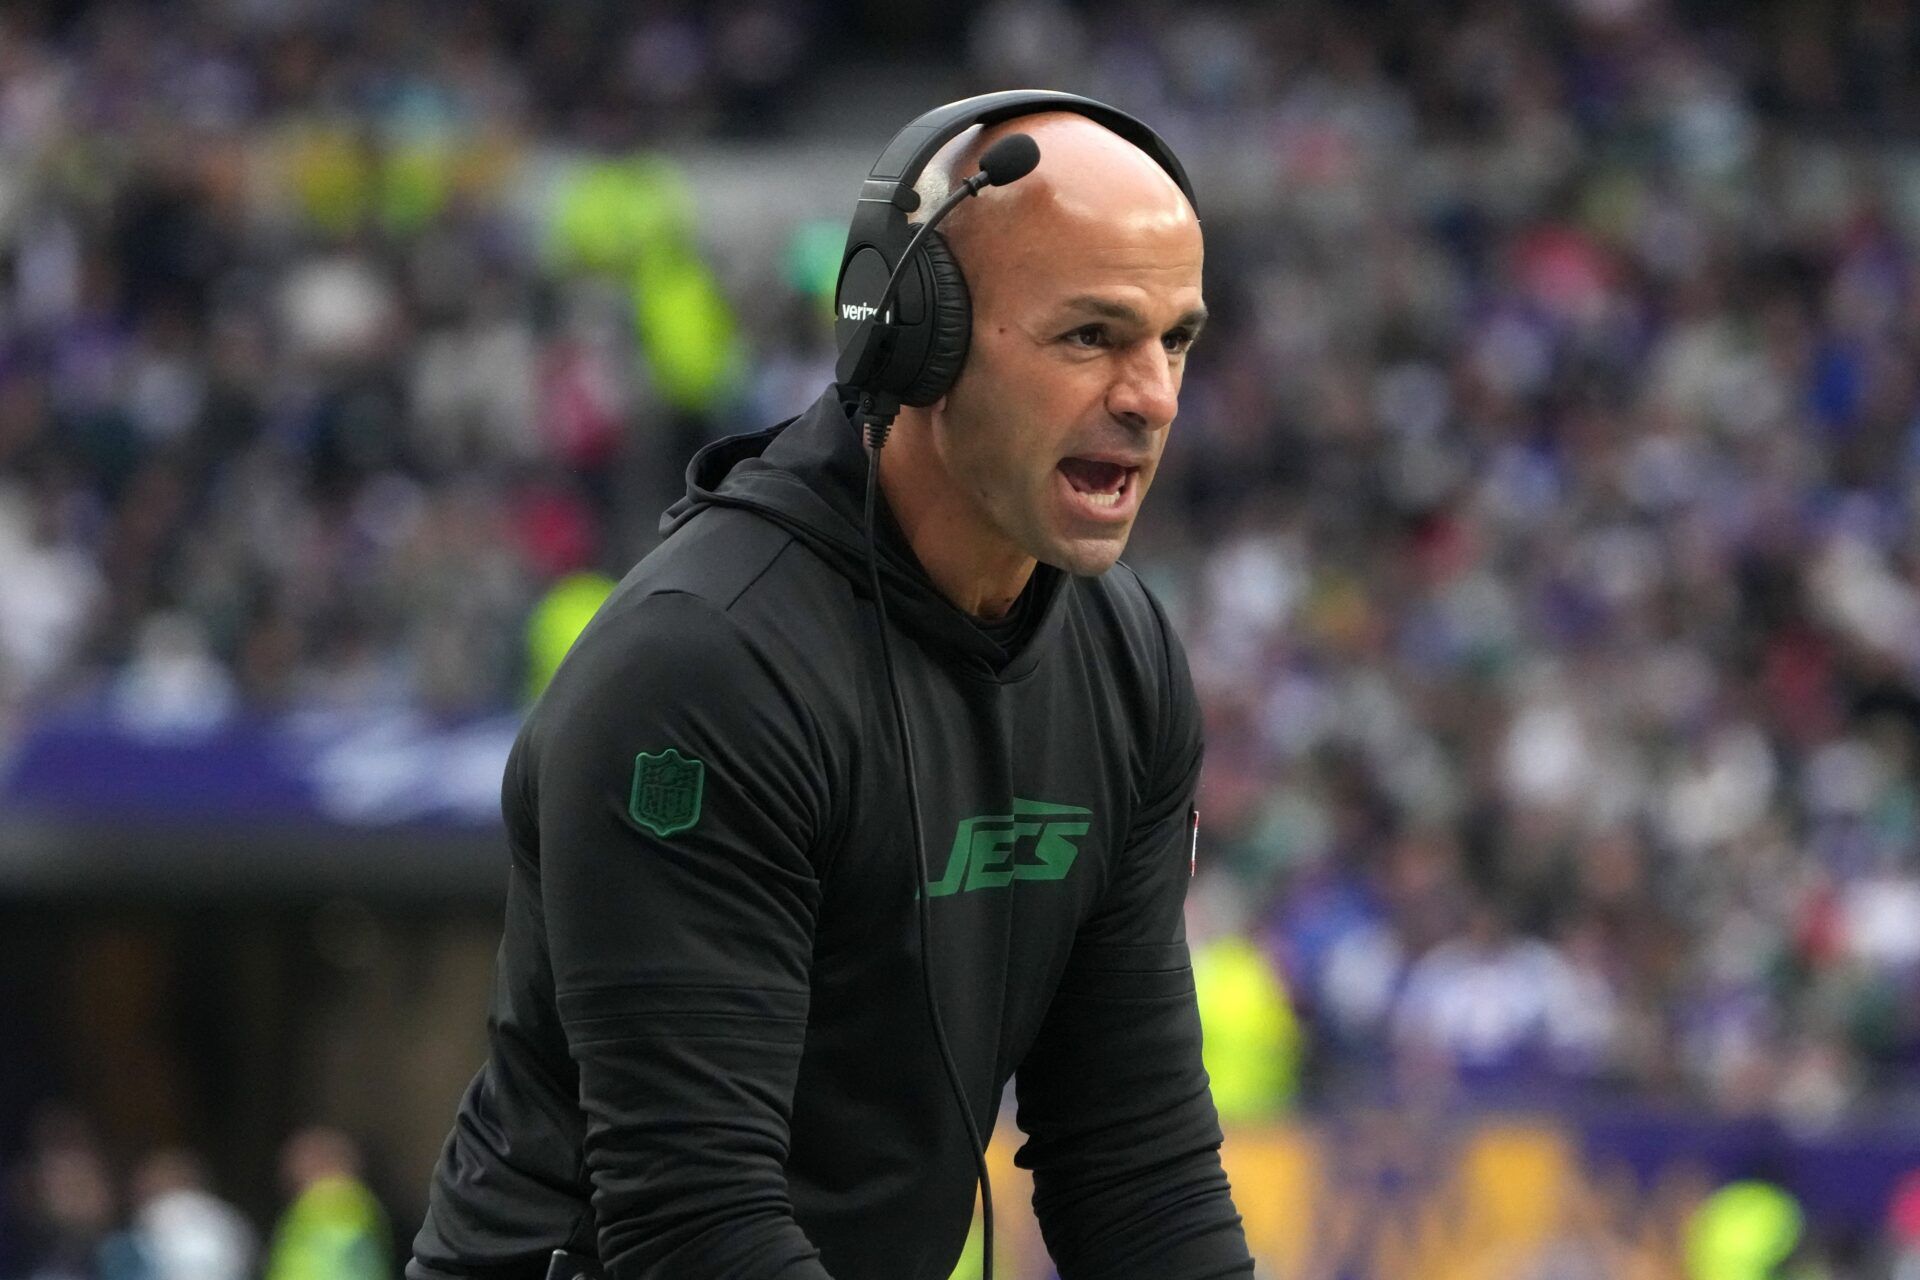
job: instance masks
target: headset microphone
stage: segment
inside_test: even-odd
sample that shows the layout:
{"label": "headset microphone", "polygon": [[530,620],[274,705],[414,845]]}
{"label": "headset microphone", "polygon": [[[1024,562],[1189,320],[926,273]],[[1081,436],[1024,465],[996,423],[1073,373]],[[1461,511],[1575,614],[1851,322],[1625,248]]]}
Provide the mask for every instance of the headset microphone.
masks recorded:
{"label": "headset microphone", "polygon": [[1040,158],[1038,146],[1029,135],[1017,133],[1007,136],[988,149],[979,163],[987,185],[996,186],[1005,185],[1025,176],[1035,168]]}

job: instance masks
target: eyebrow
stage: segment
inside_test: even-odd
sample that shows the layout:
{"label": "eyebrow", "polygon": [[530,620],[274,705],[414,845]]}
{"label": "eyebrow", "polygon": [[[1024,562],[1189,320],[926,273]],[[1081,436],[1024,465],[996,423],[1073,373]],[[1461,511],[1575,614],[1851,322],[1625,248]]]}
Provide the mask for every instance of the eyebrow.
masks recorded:
{"label": "eyebrow", "polygon": [[[1064,309],[1092,315],[1142,328],[1147,327],[1146,318],[1131,306],[1095,295],[1077,295],[1064,302]],[[1205,325],[1209,314],[1204,305],[1190,309],[1181,315],[1172,327],[1189,329],[1191,337],[1197,337]]]}

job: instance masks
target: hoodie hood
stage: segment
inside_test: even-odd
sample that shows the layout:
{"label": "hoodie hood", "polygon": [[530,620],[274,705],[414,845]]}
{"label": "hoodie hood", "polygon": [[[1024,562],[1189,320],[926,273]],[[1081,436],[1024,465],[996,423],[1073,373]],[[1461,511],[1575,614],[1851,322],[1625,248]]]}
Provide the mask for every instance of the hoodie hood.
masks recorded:
{"label": "hoodie hood", "polygon": [[[805,413],[766,430],[723,438],[700,449],[688,467],[686,494],[664,513],[660,529],[668,538],[701,511],[713,506],[742,507],[787,529],[850,581],[859,597],[870,595],[864,526],[867,455],[857,427],[841,402],[838,386],[830,386]],[[1039,595],[1029,603],[1041,616],[1016,649],[1006,648],[940,592],[915,557],[887,507],[884,492],[878,496],[876,542],[889,620],[926,642],[949,650],[968,667],[1004,681],[1030,671],[1060,622],[1067,575],[1053,566],[1038,564],[1025,590]]]}

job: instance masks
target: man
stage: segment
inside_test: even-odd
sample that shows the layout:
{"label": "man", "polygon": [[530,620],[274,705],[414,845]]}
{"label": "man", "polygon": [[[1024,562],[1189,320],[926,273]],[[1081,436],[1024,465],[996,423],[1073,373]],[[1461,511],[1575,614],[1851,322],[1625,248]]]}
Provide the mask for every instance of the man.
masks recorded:
{"label": "man", "polygon": [[390,1225],[376,1198],[361,1180],[361,1158],[356,1143],[343,1132],[318,1126],[298,1131],[287,1140],[281,1154],[281,1177],[292,1199],[275,1230],[264,1272],[265,1280],[387,1280],[392,1274]]}
{"label": "man", "polygon": [[[212,1194],[200,1159],[186,1150],[161,1150],[144,1160],[133,1177],[136,1203],[135,1232],[150,1263],[153,1280],[244,1280],[254,1273],[253,1264],[257,1248],[253,1230],[239,1210]],[[390,1257],[380,1258],[390,1275]]]}
{"label": "man", "polygon": [[[545,1252],[565,1243],[620,1280],[933,1280],[950,1272],[969,1228],[974,1154],[942,1071],[921,986],[913,843],[867,578],[861,511],[867,456],[837,387],[791,424],[703,449],[661,546],[628,576],[578,641],[515,744],[502,796],[514,859],[489,1062],[469,1092],[439,1170],[409,1276],[540,1276]],[[948,394],[902,413],[879,465],[888,521],[880,550],[895,652],[921,770],[935,995],[972,1113],[989,1132],[1004,1083],[1014,1076],[1040,1226],[1064,1280],[1193,1280],[1252,1272],[1222,1169],[1181,925],[1201,736],[1186,663],[1158,607],[1118,558],[1167,440],[1187,350],[1202,323],[1200,227],[1180,187],[1150,157],[1085,115],[1029,115],[964,136],[941,171],[956,180],[1006,131],[1030,133],[1042,151],[1036,171],[973,200],[944,225],[973,297],[972,346]]]}

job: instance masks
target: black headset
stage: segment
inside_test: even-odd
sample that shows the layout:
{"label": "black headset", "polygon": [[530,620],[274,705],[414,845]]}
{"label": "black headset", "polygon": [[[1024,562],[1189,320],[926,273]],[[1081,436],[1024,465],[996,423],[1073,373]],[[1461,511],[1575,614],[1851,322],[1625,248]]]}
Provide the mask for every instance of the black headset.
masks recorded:
{"label": "black headset", "polygon": [[[916,230],[907,218],[921,203],[913,185],[942,147],[967,128],[1052,110],[1084,115],[1140,148],[1166,170],[1194,208],[1194,193],[1182,164],[1156,132],[1133,116],[1087,97],[1054,91],[1018,90],[985,94],[953,102],[926,112],[899,130],[872,167],[854,211],[838,277],[835,301],[836,344],[843,350],[842,367],[852,369],[871,362],[874,366],[854,389],[890,396],[907,405],[926,406],[947,393],[965,361],[971,334],[971,298],[961,269],[939,232],[929,229],[900,277],[889,331],[867,324],[886,304],[883,292]],[[850,351],[856,339],[874,351]]]}

